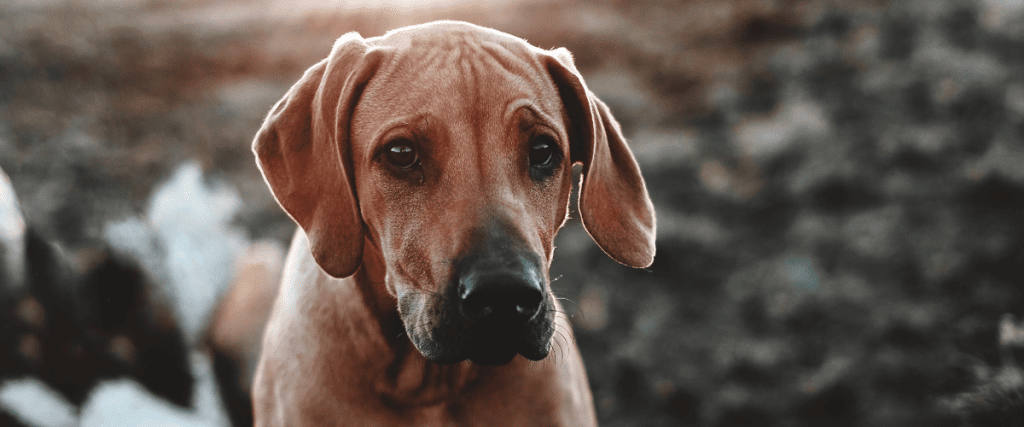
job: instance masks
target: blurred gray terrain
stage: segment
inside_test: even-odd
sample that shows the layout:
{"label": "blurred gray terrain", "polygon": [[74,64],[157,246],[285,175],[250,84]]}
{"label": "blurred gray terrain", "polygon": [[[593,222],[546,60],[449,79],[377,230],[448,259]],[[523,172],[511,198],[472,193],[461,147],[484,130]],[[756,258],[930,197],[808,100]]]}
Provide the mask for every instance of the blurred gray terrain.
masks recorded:
{"label": "blurred gray terrain", "polygon": [[[557,238],[551,285],[572,316],[602,426],[893,426],[1020,425],[1024,404],[999,406],[1022,394],[1024,354],[1014,336],[1024,312],[1024,0],[729,0],[418,2],[401,3],[231,0],[152,1],[18,2],[0,5],[0,167],[9,175],[29,224],[73,251],[99,238],[137,255],[163,286],[191,353],[199,390],[191,408],[145,411],[168,423],[223,423],[223,413],[204,381],[212,381],[198,339],[230,275],[231,258],[256,239],[286,243],[295,227],[269,195],[248,148],[263,116],[305,69],[327,55],[334,38],[352,30],[370,38],[398,26],[440,19],[460,19],[507,31],[543,48],[568,47],[591,89],[608,104],[622,125],[643,172],[658,214],[657,258],[646,271],[619,266],[599,250],[574,217]],[[201,206],[172,192],[160,206],[160,190],[177,182],[207,189]],[[173,258],[174,245],[192,250],[193,258]]]}

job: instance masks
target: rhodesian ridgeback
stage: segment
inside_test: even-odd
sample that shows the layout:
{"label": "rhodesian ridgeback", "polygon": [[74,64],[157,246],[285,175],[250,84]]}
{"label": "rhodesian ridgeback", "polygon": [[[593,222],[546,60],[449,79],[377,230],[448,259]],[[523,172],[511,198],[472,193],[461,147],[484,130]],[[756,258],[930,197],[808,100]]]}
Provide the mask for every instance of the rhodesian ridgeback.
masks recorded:
{"label": "rhodesian ridgeback", "polygon": [[310,68],[272,109],[254,140],[253,149],[261,172],[278,202],[299,226],[286,257],[281,287],[268,322],[253,387],[256,426],[587,426],[597,424],[586,374],[567,319],[551,291],[548,274],[555,235],[568,217],[573,163],[583,163],[578,208],[586,231],[609,256],[627,266],[646,267],[654,260],[655,213],[636,162],[608,108],[589,91],[566,49],[542,50],[508,34],[470,24],[447,21],[402,28],[371,39],[349,32],[335,43],[329,57]]}

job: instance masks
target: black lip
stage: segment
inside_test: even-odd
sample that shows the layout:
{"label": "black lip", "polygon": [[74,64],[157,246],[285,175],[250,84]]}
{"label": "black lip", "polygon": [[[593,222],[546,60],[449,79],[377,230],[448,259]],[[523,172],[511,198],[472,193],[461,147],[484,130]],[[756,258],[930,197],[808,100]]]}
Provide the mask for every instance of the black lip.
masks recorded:
{"label": "black lip", "polygon": [[548,354],[550,347],[541,342],[542,337],[530,337],[524,336],[514,337],[504,334],[488,334],[487,338],[478,338],[464,343],[460,350],[456,350],[451,347],[445,346],[438,342],[424,337],[416,341],[421,352],[430,361],[440,364],[453,364],[468,360],[474,364],[486,366],[497,366],[504,365],[512,361],[516,355],[521,355],[528,360],[537,361],[544,359]]}
{"label": "black lip", "polygon": [[502,365],[508,363],[517,355],[521,355],[529,360],[538,361],[546,357],[549,348],[543,336],[534,336],[529,327],[522,330],[491,330],[484,334],[479,335],[468,345],[468,359],[475,364],[490,366]]}
{"label": "black lip", "polygon": [[506,344],[502,344],[488,345],[484,344],[479,346],[474,349],[468,358],[472,363],[487,366],[500,366],[508,363],[519,353],[514,347]]}

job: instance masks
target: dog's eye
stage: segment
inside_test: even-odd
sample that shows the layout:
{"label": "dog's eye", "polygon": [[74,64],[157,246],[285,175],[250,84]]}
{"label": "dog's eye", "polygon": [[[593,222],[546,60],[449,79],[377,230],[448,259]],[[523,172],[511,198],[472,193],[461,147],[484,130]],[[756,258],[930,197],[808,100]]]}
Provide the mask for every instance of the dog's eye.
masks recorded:
{"label": "dog's eye", "polygon": [[390,163],[398,168],[405,169],[412,167],[419,163],[419,159],[418,154],[409,142],[405,140],[400,140],[391,144],[386,149],[385,155]]}
{"label": "dog's eye", "polygon": [[544,135],[536,137],[531,145],[529,156],[530,166],[549,166],[554,162],[557,154],[555,141],[549,136]]}

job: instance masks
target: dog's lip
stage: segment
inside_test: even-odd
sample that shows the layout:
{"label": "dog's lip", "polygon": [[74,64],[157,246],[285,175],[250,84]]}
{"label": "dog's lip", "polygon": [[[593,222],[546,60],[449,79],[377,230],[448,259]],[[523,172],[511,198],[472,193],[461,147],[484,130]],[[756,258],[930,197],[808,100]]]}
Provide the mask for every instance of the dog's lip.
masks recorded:
{"label": "dog's lip", "polygon": [[442,343],[428,336],[418,336],[413,339],[417,349],[430,361],[440,364],[453,364],[468,360],[475,364],[486,366],[497,366],[507,364],[517,355],[521,355],[528,360],[537,361],[544,359],[549,353],[551,336],[545,340],[543,336],[537,336],[525,330],[518,331],[491,331],[471,335],[471,338],[455,343]]}
{"label": "dog's lip", "polygon": [[509,363],[519,352],[514,345],[506,344],[479,344],[471,350],[467,358],[471,362],[475,364],[487,366],[499,366]]}
{"label": "dog's lip", "polygon": [[528,327],[512,328],[497,327],[479,331],[468,344],[468,359],[473,363],[490,366],[501,365],[508,363],[518,354],[535,357],[538,352],[532,344],[539,343],[541,337],[537,336]]}

